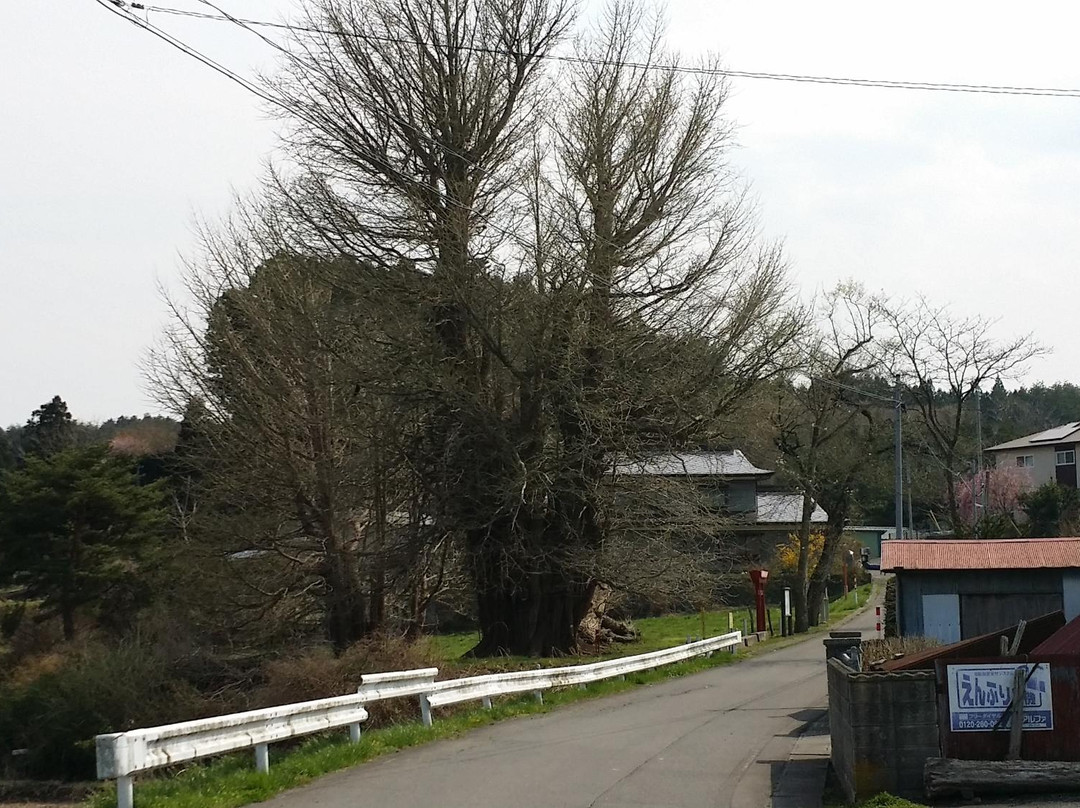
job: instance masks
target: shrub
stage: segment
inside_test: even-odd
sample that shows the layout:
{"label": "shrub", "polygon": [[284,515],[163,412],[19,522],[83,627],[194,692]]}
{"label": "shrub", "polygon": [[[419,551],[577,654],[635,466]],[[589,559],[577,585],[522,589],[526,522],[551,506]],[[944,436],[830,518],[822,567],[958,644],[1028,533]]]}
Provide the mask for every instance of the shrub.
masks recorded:
{"label": "shrub", "polygon": [[[149,643],[126,642],[110,647],[92,643],[26,659],[0,688],[0,750],[11,774],[24,777],[67,779],[93,779],[95,772],[94,735],[185,719],[212,709],[207,702],[173,674],[168,660]],[[25,748],[25,753],[13,758],[12,751]]]}
{"label": "shrub", "polygon": [[[438,658],[425,641],[413,642],[395,637],[379,637],[353,644],[340,656],[335,657],[329,647],[317,647],[300,654],[281,658],[267,663],[263,670],[263,683],[253,695],[253,707],[269,706],[341,695],[357,691],[363,674],[438,666]],[[370,717],[364,726],[381,726],[399,721],[415,719],[419,716],[418,699],[410,698],[376,702],[368,707]]]}

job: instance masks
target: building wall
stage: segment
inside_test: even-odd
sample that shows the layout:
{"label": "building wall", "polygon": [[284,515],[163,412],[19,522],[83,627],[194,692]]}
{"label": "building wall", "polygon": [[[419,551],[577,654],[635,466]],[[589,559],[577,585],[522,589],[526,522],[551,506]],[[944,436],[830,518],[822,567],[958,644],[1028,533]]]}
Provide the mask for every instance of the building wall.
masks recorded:
{"label": "building wall", "polygon": [[[897,572],[899,622],[898,629],[902,636],[920,636],[924,634],[923,615],[923,595],[959,594],[961,605],[961,625],[963,625],[963,595],[1009,595],[1022,597],[1028,594],[1032,618],[1046,612],[1037,611],[1046,606],[1048,596],[1059,598],[1058,603],[1062,603],[1064,591],[1063,570],[990,570],[927,572],[902,570]],[[1080,580],[1075,590],[1076,608],[1080,610]]]}
{"label": "building wall", "polygon": [[1015,466],[1017,456],[1033,455],[1034,467],[1027,469],[1035,486],[1050,482],[1056,481],[1056,453],[1053,445],[1040,446],[994,452],[995,464],[1000,467]]}
{"label": "building wall", "polygon": [[935,674],[931,671],[892,673],[859,673],[852,671],[837,659],[828,661],[829,714],[832,764],[849,802],[861,801],[884,791],[903,797],[921,800],[924,794],[923,771],[926,759],[940,755]]}
{"label": "building wall", "polygon": [[[1053,446],[1033,448],[1030,452],[1023,452],[1033,454],[1035,466],[1030,471],[1034,484],[1039,486],[1047,482],[1056,481],[1056,453]],[[1010,459],[1015,464],[1015,452]]]}
{"label": "building wall", "polygon": [[1080,570],[1072,569],[1063,571],[1063,607],[1066,621],[1070,621],[1080,615]]}
{"label": "building wall", "polygon": [[757,503],[757,480],[733,480],[727,485],[726,496],[726,504],[729,511],[733,513],[746,514],[756,513]]}
{"label": "building wall", "polygon": [[869,550],[870,558],[877,559],[881,557],[881,544],[884,532],[883,530],[875,530],[861,529],[857,527],[853,527],[845,530],[845,536],[857,540],[861,545]]}

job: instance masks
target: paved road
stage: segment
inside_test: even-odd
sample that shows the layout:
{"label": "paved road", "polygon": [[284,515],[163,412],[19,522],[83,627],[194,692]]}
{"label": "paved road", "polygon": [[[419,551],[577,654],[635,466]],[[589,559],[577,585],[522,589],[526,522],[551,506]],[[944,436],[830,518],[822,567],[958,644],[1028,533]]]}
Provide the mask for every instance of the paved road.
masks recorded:
{"label": "paved road", "polygon": [[[772,789],[803,727],[822,715],[828,697],[820,633],[801,643],[729,666],[562,708],[545,715],[518,718],[476,730],[461,738],[431,743],[340,772],[261,804],[270,808],[412,808],[417,805],[441,808],[602,808],[614,806],[664,808],[762,808],[769,805]],[[871,610],[855,617],[845,628],[870,631],[874,618]]]}

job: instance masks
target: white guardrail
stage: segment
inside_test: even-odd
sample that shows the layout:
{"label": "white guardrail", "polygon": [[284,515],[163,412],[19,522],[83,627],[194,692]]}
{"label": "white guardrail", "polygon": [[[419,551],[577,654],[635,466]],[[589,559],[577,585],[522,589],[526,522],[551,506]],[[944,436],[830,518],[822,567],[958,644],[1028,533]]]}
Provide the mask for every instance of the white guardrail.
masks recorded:
{"label": "white guardrail", "polygon": [[363,675],[356,694],[286,705],[150,728],[96,736],[98,778],[117,780],[117,808],[133,808],[133,774],[185,761],[254,747],[256,767],[261,773],[269,770],[268,743],[347,726],[353,743],[360,741],[361,723],[369,717],[363,705],[379,700],[418,696],[424,726],[432,726],[432,708],[477,699],[490,709],[492,697],[532,692],[542,702],[542,690],[577,685],[584,688],[588,683],[650,669],[727,649],[734,653],[743,641],[741,632],[735,632],[658,651],[589,664],[484,675],[436,682],[437,668]]}

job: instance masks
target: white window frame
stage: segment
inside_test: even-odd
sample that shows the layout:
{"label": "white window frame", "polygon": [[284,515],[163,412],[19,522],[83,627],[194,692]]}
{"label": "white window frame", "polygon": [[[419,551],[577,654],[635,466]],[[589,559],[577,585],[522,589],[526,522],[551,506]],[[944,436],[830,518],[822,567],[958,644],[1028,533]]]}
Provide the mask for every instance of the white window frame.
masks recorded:
{"label": "white window frame", "polygon": [[1029,454],[1027,455],[1016,455],[1016,466],[1022,468],[1034,468],[1034,456]]}
{"label": "white window frame", "polygon": [[1075,465],[1075,450],[1061,450],[1055,452],[1055,462],[1056,466],[1062,466]]}

